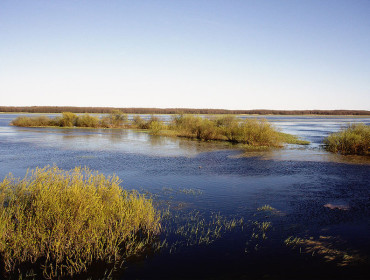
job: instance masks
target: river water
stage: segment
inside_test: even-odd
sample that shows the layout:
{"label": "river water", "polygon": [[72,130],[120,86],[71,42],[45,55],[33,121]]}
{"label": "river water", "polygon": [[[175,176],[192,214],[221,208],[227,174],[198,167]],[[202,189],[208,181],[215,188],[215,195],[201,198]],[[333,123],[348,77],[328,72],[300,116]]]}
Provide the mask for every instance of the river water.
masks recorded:
{"label": "river water", "polygon": [[[160,238],[167,244],[162,249],[126,263],[125,268],[113,273],[114,279],[333,279],[367,279],[369,275],[370,237],[370,159],[365,157],[332,155],[323,150],[321,142],[329,133],[337,131],[348,123],[362,122],[370,125],[370,118],[289,116],[263,116],[284,132],[291,133],[311,142],[308,146],[288,145],[281,149],[269,151],[244,153],[236,147],[221,143],[208,143],[177,138],[154,136],[132,130],[33,128],[15,127],[8,125],[17,114],[0,114],[0,180],[4,179],[9,172],[18,177],[23,177],[27,170],[54,164],[63,169],[71,169],[77,166],[85,166],[106,174],[117,174],[122,180],[122,188],[142,190],[151,194],[160,209],[169,209],[172,216],[165,223],[166,227]],[[212,232],[216,223],[223,225],[219,235],[214,235],[209,242],[198,242],[202,236],[186,230],[192,227],[189,220],[199,224],[205,223],[204,230]],[[283,242],[290,237],[298,237],[302,239],[299,246],[288,246]],[[256,210],[265,205],[273,207],[267,211]],[[233,220],[238,222],[233,227],[227,222]],[[215,222],[215,215],[219,217],[224,222]],[[167,121],[169,116],[158,116]],[[182,226],[183,232],[177,231]],[[239,116],[243,118],[256,116]]]}

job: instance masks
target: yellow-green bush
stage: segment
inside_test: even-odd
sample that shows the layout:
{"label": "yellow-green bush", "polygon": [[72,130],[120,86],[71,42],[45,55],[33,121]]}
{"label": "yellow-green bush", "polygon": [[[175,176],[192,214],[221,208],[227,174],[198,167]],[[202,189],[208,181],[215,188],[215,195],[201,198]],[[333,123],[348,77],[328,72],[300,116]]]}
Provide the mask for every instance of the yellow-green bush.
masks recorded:
{"label": "yellow-green bush", "polygon": [[266,120],[260,120],[252,119],[240,120],[232,116],[226,116],[214,119],[210,119],[188,115],[181,115],[173,118],[171,128],[178,131],[179,136],[189,137],[207,141],[208,140],[223,140],[237,143],[241,143],[253,146],[280,146],[282,142],[278,131],[273,128]]}
{"label": "yellow-green bush", "polygon": [[59,125],[63,127],[72,127],[76,125],[77,117],[77,115],[73,113],[69,112],[63,112],[62,115],[62,117],[58,119],[59,121]]}
{"label": "yellow-green bush", "polygon": [[76,126],[79,127],[89,127],[96,128],[100,126],[100,123],[98,118],[90,115],[88,114],[83,114],[85,115],[78,116],[76,122]]}
{"label": "yellow-green bush", "polygon": [[43,270],[44,276],[51,278],[67,275],[71,276],[82,272],[91,264],[96,261],[111,262],[122,261],[127,257],[141,252],[151,241],[160,230],[159,213],[153,208],[152,201],[134,191],[126,191],[121,188],[119,178],[115,176],[106,177],[98,172],[93,172],[86,168],[77,168],[68,171],[64,171],[56,167],[47,167],[34,170],[23,179],[16,179],[10,176],[0,183],[0,253],[5,266],[5,270],[9,272],[13,271],[22,264],[37,263]]}
{"label": "yellow-green bush", "polygon": [[149,127],[150,133],[155,135],[159,134],[161,130],[165,129],[166,127],[164,123],[159,121],[152,121],[149,123]]}
{"label": "yellow-green bush", "polygon": [[42,126],[48,126],[52,125],[51,122],[52,121],[49,117],[45,116],[30,117],[24,116],[19,116],[11,122],[12,125],[17,126],[23,127]]}
{"label": "yellow-green bush", "polygon": [[330,134],[324,141],[325,148],[329,151],[335,153],[340,153],[346,155],[352,154],[363,155],[370,155],[370,126],[360,123],[362,124],[351,124],[337,133]]}

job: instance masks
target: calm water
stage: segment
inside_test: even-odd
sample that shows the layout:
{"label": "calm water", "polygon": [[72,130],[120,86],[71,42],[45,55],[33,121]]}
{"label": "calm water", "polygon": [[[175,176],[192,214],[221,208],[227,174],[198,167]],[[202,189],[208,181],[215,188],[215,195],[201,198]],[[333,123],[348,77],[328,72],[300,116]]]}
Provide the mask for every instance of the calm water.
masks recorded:
{"label": "calm water", "polygon": [[[347,157],[329,154],[322,149],[321,143],[325,136],[339,129],[348,123],[359,122],[370,124],[370,118],[266,116],[281,131],[297,135],[312,142],[307,147],[290,145],[282,149],[268,152],[249,153],[245,156],[236,148],[226,144],[206,143],[175,138],[160,137],[127,130],[21,128],[9,126],[10,121],[18,116],[14,114],[0,114],[0,180],[10,172],[17,176],[24,176],[26,170],[55,164],[62,169],[70,169],[76,166],[86,166],[107,174],[115,173],[123,180],[122,187],[150,192],[161,209],[169,207],[172,217],[166,222],[167,228],[160,238],[169,244],[160,251],[126,263],[126,269],[113,273],[116,279],[179,279],[228,279],[232,278],[241,279],[365,279],[369,276],[370,232],[370,159],[361,157]],[[243,219],[241,223],[229,230],[222,230],[220,235],[210,244],[191,244],[188,236],[182,236],[175,232],[178,227],[187,224],[185,217],[197,215],[207,222],[216,214],[226,220]],[[294,249],[285,245],[284,240],[291,236],[309,240],[317,246],[315,252],[308,252],[306,244]],[[258,226],[263,222],[270,222],[265,238],[261,238],[262,233]],[[274,213],[257,211],[265,203],[275,208]],[[352,257],[347,265],[341,266],[345,255]],[[168,116],[161,116],[164,120],[168,120]]]}

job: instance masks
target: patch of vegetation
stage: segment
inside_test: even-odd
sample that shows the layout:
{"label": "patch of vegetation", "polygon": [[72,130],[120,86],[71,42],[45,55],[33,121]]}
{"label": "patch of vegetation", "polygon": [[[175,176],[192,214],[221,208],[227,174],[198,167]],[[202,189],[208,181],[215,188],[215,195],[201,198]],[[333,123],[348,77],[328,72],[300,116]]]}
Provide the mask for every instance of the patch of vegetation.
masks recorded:
{"label": "patch of vegetation", "polygon": [[294,135],[289,134],[285,133],[279,132],[279,134],[281,141],[288,144],[305,145],[309,145],[310,143],[309,141],[305,140],[303,140]]}
{"label": "patch of vegetation", "polygon": [[295,136],[277,131],[267,120],[261,119],[246,119],[242,120],[231,115],[222,116],[211,119],[203,118],[190,115],[176,115],[173,119],[169,126],[169,129],[176,131],[178,136],[207,141],[212,140],[216,140],[227,141],[233,143],[242,143],[246,150],[265,149],[272,147],[281,147],[283,143],[305,145],[310,143],[307,141],[301,140]]}
{"label": "patch of vegetation", "polygon": [[362,124],[351,124],[347,126],[347,127],[336,133],[329,135],[324,141],[325,148],[329,151],[335,153],[339,153],[345,155],[370,155],[370,126],[360,123]]}
{"label": "patch of vegetation", "polygon": [[126,191],[121,188],[119,178],[115,176],[106,177],[98,172],[93,172],[86,168],[77,168],[67,171],[62,170],[55,166],[36,169],[22,179],[16,179],[10,175],[0,183],[0,253],[6,272],[13,273],[28,265],[36,266],[48,278],[57,278],[61,276],[72,276],[83,272],[95,262],[115,263],[122,262],[128,257],[140,254],[146,248],[151,246],[154,237],[160,232],[160,215],[154,208],[151,200],[135,191]]}
{"label": "patch of vegetation", "polygon": [[291,236],[284,241],[285,245],[295,248],[299,247],[301,252],[314,256],[315,254],[323,258],[328,262],[332,262],[337,264],[339,266],[345,266],[355,264],[361,262],[362,258],[355,252],[349,252],[337,249],[335,244],[339,242],[334,237],[328,236],[321,236],[316,240],[312,237],[307,239],[295,237]]}
{"label": "patch of vegetation", "polygon": [[0,106],[0,112],[17,112],[40,113],[59,113],[68,111],[75,113],[95,113],[108,114],[115,110],[119,110],[127,114],[204,114],[230,114],[273,115],[370,115],[370,111],[366,110],[266,110],[262,109],[256,110],[237,110],[215,109],[211,109],[205,108],[201,109],[183,108],[168,108],[164,109],[158,108],[123,108],[101,107],[82,107],[60,106],[27,106],[23,107],[7,106]]}
{"label": "patch of vegetation", "polygon": [[209,216],[196,210],[193,210],[189,212],[173,211],[167,210],[162,217],[163,224],[166,234],[167,241],[165,246],[169,248],[170,253],[174,252],[182,247],[187,247],[203,245],[209,245],[221,238],[227,233],[237,229],[243,231],[244,219],[242,218],[228,218],[218,213],[213,213]]}
{"label": "patch of vegetation", "polygon": [[243,144],[246,150],[265,149],[272,147],[281,147],[283,143],[308,144],[307,141],[300,140],[295,136],[279,132],[266,120],[250,119],[246,119],[242,120],[234,116],[228,115],[220,117],[215,117],[210,119],[192,115],[175,115],[169,125],[161,121],[156,117],[152,115],[150,119],[144,120],[139,116],[135,116],[131,123],[128,123],[127,116],[119,111],[112,111],[109,115],[100,119],[86,114],[78,116],[74,113],[64,112],[61,117],[51,119],[45,116],[33,118],[25,117],[18,117],[12,123],[12,125],[21,126],[49,126],[72,127],[130,128],[144,129],[149,131],[152,135],[159,135],[183,137],[205,141],[226,141],[237,144]]}

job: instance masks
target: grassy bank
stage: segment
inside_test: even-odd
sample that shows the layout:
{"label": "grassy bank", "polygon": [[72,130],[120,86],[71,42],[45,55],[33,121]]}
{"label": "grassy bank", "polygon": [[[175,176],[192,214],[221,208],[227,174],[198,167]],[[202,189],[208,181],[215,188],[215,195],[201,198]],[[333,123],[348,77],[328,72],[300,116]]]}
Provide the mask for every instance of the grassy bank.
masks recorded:
{"label": "grassy bank", "polygon": [[155,135],[176,136],[183,137],[205,141],[227,141],[233,143],[239,143],[249,147],[281,147],[284,143],[297,144],[308,144],[309,142],[303,141],[292,135],[279,132],[269,123],[265,120],[247,119],[243,120],[231,115],[206,118],[193,115],[174,115],[169,123],[164,123],[154,116],[146,120],[143,119],[139,116],[135,116],[132,121],[128,121],[127,115],[119,111],[115,111],[110,114],[100,119],[88,114],[78,115],[68,112],[62,113],[62,116],[52,119],[45,116],[32,117],[20,116],[13,121],[11,125],[26,127],[50,126],[67,127],[115,128],[129,128],[144,129]]}
{"label": "grassy bank", "polygon": [[336,133],[329,135],[324,141],[325,148],[329,151],[335,153],[339,153],[345,155],[370,155],[370,127],[364,124],[352,124],[347,127]]}
{"label": "grassy bank", "polygon": [[138,254],[146,248],[160,229],[159,218],[159,213],[153,208],[152,201],[134,191],[128,192],[119,187],[120,180],[116,176],[108,177],[88,169],[75,168],[74,170],[64,171],[56,167],[47,167],[34,170],[22,180],[16,179],[10,176],[0,183],[0,251],[5,271],[10,274],[22,267],[32,264],[40,269],[46,278],[56,278],[64,275],[71,276],[83,272],[92,264],[97,261],[111,263],[123,261],[128,257]]}

